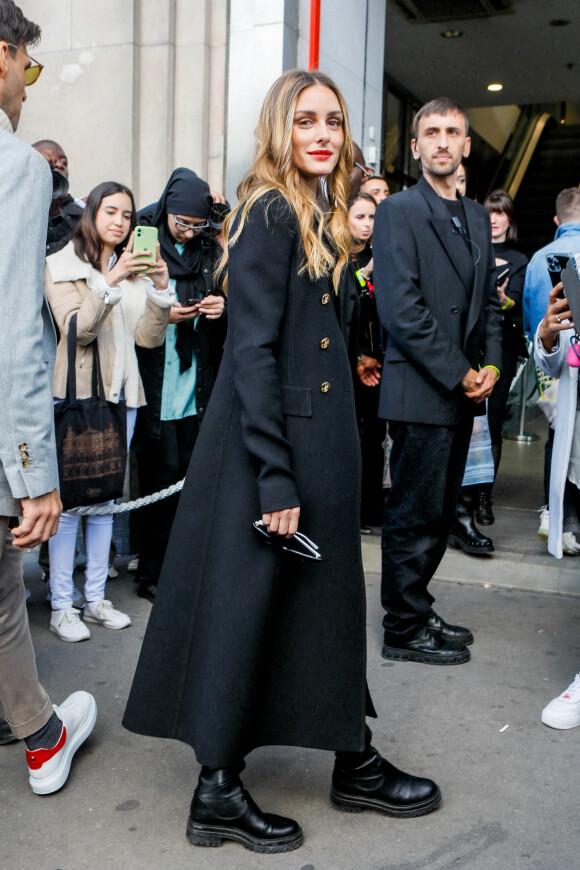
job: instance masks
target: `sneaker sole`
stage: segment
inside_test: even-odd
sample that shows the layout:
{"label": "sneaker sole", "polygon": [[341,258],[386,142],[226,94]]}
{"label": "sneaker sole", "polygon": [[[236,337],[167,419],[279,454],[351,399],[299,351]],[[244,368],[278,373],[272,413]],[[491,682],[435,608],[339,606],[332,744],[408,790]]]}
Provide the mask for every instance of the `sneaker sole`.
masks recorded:
{"label": "sneaker sole", "polygon": [[405,818],[417,817],[432,812],[441,804],[441,793],[439,788],[432,797],[424,801],[404,807],[389,804],[384,801],[361,796],[338,792],[332,786],[330,795],[332,801],[337,808],[345,812],[361,812],[366,809],[374,810],[392,817]]}
{"label": "sneaker sole", "polygon": [[61,789],[67,780],[74,755],[82,743],[86,740],[93,730],[96,721],[97,709],[95,700],[91,696],[91,702],[85,722],[81,725],[72,738],[65,745],[65,751],[57,770],[49,777],[40,780],[34,779],[30,776],[30,784],[34,794],[45,795],[53,793]]}
{"label": "sneaker sole", "polygon": [[66,637],[61,634],[58,629],[51,625],[49,625],[49,630],[53,633],[63,641],[73,643],[85,641],[91,638],[90,632],[87,636],[74,638],[70,637]]}
{"label": "sneaker sole", "polygon": [[460,650],[456,653],[448,655],[444,658],[437,654],[423,653],[391,647],[385,644],[382,648],[381,654],[383,658],[401,661],[412,661],[420,663],[444,666],[464,663],[470,660],[471,656],[470,651],[466,648]]}
{"label": "sneaker sole", "polygon": [[541,721],[545,726],[560,730],[567,730],[576,727],[580,725],[580,714],[568,720],[560,720],[550,719],[549,716],[545,716],[542,712]]}
{"label": "sneaker sole", "polygon": [[484,556],[490,555],[494,550],[493,544],[485,549],[465,543],[455,536],[450,533],[448,541],[451,546],[457,549],[461,549],[469,555]]}
{"label": "sneaker sole", "polygon": [[544,543],[548,543],[548,539],[549,535],[548,531],[544,531],[540,530],[537,533],[537,535],[538,539]]}
{"label": "sneaker sole", "polygon": [[122,625],[115,625],[109,624],[98,619],[94,617],[87,615],[85,610],[84,620],[82,621],[101,625],[104,627],[114,630],[121,630],[130,626],[132,621]]}
{"label": "sneaker sole", "polygon": [[215,825],[206,825],[194,822],[189,818],[187,823],[186,836],[189,842],[198,846],[219,847],[226,840],[237,842],[253,852],[262,853],[280,853],[294,850],[303,844],[304,838],[302,830],[291,836],[269,840],[257,839],[243,831]]}

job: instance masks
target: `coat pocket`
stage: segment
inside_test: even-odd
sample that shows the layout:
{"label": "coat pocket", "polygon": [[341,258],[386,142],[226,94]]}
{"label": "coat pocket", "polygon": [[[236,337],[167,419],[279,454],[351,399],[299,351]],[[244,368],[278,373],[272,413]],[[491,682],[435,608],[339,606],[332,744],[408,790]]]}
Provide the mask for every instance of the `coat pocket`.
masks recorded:
{"label": "coat pocket", "polygon": [[310,388],[303,388],[286,385],[281,387],[282,413],[287,416],[312,417],[312,397]]}

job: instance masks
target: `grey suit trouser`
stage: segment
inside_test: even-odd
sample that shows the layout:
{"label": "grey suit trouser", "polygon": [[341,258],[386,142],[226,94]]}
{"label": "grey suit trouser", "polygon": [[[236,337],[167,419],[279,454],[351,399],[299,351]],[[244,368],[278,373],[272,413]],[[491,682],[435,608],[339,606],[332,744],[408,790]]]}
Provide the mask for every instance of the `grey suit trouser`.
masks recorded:
{"label": "grey suit trouser", "polygon": [[47,694],[38,680],[35,656],[30,633],[26,605],[26,596],[23,578],[22,553],[11,545],[12,537],[8,531],[8,519],[0,516],[0,697],[6,718],[15,736],[20,739],[26,738],[44,726],[52,715],[53,709]]}

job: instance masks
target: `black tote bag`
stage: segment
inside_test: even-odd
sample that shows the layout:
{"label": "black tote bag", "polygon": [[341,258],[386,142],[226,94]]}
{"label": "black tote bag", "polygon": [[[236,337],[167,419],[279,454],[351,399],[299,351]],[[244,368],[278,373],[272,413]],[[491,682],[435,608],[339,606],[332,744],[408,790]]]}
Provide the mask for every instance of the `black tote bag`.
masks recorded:
{"label": "black tote bag", "polygon": [[92,397],[85,399],[77,399],[76,383],[77,317],[76,313],[70,321],[67,339],[68,363],[66,398],[55,405],[55,427],[61,500],[65,509],[105,502],[122,496],[127,458],[126,402],[112,403],[106,400],[103,384],[97,339],[92,344],[93,356]]}

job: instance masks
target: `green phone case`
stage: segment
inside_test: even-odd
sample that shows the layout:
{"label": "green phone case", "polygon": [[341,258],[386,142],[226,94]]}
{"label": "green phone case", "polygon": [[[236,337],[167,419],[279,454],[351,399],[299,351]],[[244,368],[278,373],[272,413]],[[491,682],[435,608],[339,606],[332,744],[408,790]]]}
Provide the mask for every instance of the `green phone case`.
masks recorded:
{"label": "green phone case", "polygon": [[136,226],[134,231],[133,252],[144,250],[150,253],[150,260],[152,264],[156,261],[156,249],[158,238],[158,231],[157,227],[151,226]]}

